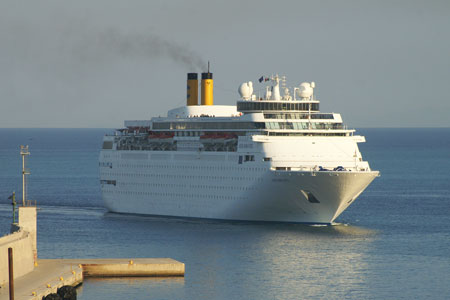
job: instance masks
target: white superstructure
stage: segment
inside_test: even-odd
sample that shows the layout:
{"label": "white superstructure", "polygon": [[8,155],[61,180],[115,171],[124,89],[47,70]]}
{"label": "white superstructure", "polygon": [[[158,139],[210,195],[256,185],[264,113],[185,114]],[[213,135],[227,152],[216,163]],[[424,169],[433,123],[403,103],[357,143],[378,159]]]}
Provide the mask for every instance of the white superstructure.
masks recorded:
{"label": "white superstructure", "polygon": [[150,120],[125,121],[125,128],[117,130],[114,136],[105,136],[100,157],[100,175],[103,199],[107,209],[113,212],[169,216],[234,220],[269,221],[311,223],[330,223],[345,210],[379,173],[370,169],[368,162],[363,160],[357,144],[366,140],[344,126],[340,114],[319,112],[319,101],[314,98],[315,83],[303,83],[292,90],[280,85],[281,77],[260,78],[271,83],[261,95],[254,94],[252,82],[242,84],[238,89],[241,97],[236,106],[212,105],[212,73],[202,73],[202,105],[196,105],[197,89],[198,85],[195,73],[188,73],[188,105],[168,111],[168,117],[157,117]]}

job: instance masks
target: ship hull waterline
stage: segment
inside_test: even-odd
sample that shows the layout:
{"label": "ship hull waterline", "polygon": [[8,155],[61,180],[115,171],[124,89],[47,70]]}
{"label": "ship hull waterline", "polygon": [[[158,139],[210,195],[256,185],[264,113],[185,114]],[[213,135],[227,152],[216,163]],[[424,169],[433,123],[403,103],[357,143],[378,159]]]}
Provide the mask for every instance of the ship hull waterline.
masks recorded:
{"label": "ship hull waterline", "polygon": [[331,224],[365,189],[379,175],[379,171],[365,171],[361,172],[345,171],[280,171],[270,170],[261,175],[259,179],[250,184],[248,188],[229,191],[218,191],[216,196],[206,193],[193,198],[189,190],[183,190],[175,186],[166,193],[162,192],[150,193],[144,189],[129,195],[125,192],[119,193],[110,186],[102,189],[105,206],[110,212],[117,213],[134,214],[173,217],[211,219],[241,221],[300,223],[311,224]]}

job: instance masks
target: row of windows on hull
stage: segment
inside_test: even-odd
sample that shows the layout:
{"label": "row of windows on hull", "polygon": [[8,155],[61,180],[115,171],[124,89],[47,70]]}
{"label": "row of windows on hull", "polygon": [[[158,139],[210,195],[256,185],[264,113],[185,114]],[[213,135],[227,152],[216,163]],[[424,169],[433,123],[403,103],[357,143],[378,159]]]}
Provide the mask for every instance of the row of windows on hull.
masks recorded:
{"label": "row of windows on hull", "polygon": [[319,114],[299,113],[265,113],[264,116],[265,119],[330,119],[334,119],[334,118],[333,114]]}
{"label": "row of windows on hull", "polygon": [[204,129],[234,129],[239,130],[239,129],[243,130],[254,129],[264,129],[264,122],[154,122],[152,128],[155,130],[163,130],[167,129],[174,130]]}
{"label": "row of windows on hull", "polygon": [[335,133],[331,132],[319,133],[308,133],[288,132],[268,132],[268,135],[271,136],[350,136],[350,133]]}
{"label": "row of windows on hull", "polygon": [[[180,198],[184,199],[188,198],[201,199],[213,199],[228,200],[232,199],[237,200],[235,199],[242,200],[247,200],[250,198],[247,196],[240,196],[222,195],[202,193],[200,194],[181,193],[171,192],[154,192],[132,191],[116,191],[102,190],[103,194],[110,194],[111,196],[124,195],[133,195],[134,197],[139,196],[151,197],[158,196],[167,199],[173,199]],[[189,206],[190,209],[195,208],[194,203],[190,201]],[[177,204],[176,206],[178,209],[179,207]]]}
{"label": "row of windows on hull", "polygon": [[154,130],[194,130],[198,129],[209,130],[219,129],[224,130],[246,130],[251,129],[255,130],[262,129],[333,129],[343,129],[343,123],[326,123],[304,122],[156,122],[152,124]]}
{"label": "row of windows on hull", "polygon": [[[348,136],[352,134],[348,132],[336,132],[332,131],[322,132],[283,132],[265,131],[257,132],[257,135],[272,135],[277,136],[275,135],[290,136]],[[206,132],[196,131],[180,131],[174,133],[174,136],[190,137],[199,136],[203,136]],[[236,134],[236,136],[244,136],[247,134],[244,132],[226,132],[224,133],[232,134]],[[318,127],[311,127],[312,130],[317,129],[325,129]],[[223,134],[224,132],[215,132],[218,134],[221,133]],[[274,130],[276,125],[272,125]],[[270,127],[267,129],[272,129],[270,124]],[[299,127],[295,128],[303,129]],[[287,127],[283,129],[288,129]],[[337,127],[333,129],[338,129]]]}
{"label": "row of windows on hull", "polygon": [[[120,181],[117,185],[119,189],[125,190],[146,189],[155,189],[153,190],[164,189],[166,190],[171,189],[193,189],[197,191],[201,189],[207,192],[210,191],[230,191],[228,192],[237,191],[255,190],[260,189],[254,185],[247,185],[231,184],[225,185],[203,184],[174,183],[147,182],[149,183],[134,182]],[[107,180],[100,180],[100,183],[105,186]],[[112,190],[118,190],[108,187]],[[217,183],[216,181],[212,183]]]}
{"label": "row of windows on hull", "polygon": [[248,111],[319,111],[319,103],[290,103],[268,102],[247,101],[245,102],[237,102],[237,111],[243,112]]}
{"label": "row of windows on hull", "polygon": [[343,124],[341,123],[316,123],[310,122],[312,123],[302,122],[266,122],[265,124],[265,128],[268,129],[280,129],[295,130],[316,129],[343,129]]}

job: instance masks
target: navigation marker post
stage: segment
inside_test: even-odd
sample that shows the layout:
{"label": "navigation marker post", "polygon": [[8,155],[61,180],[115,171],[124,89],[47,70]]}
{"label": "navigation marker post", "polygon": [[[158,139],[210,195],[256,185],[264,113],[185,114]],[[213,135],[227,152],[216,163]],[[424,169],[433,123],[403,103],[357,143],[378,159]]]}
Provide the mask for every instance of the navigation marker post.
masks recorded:
{"label": "navigation marker post", "polygon": [[25,167],[25,156],[30,155],[28,145],[24,146],[25,145],[21,145],[20,148],[20,153],[22,157],[22,183],[23,187],[22,194],[23,202],[23,206],[26,206],[26,175],[28,175],[31,173]]}

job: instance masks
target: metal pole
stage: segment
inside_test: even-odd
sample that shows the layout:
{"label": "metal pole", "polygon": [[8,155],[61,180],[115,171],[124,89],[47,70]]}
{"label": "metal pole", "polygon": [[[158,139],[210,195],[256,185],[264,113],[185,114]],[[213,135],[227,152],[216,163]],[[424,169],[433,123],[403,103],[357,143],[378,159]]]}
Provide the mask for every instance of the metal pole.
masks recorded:
{"label": "metal pole", "polygon": [[28,145],[25,146],[21,145],[21,149],[20,153],[22,157],[22,182],[23,186],[22,187],[23,191],[22,195],[23,205],[24,207],[26,203],[27,190],[26,192],[26,175],[28,175],[30,174],[25,167],[25,156],[30,154],[29,151]]}
{"label": "metal pole", "polygon": [[23,190],[21,191],[23,191],[22,195],[23,201],[23,206],[25,206],[26,193],[25,186],[25,155],[22,155],[22,161],[23,165],[22,174]]}
{"label": "metal pole", "polygon": [[14,284],[13,265],[13,250],[12,248],[8,248],[8,252],[9,278],[9,298],[10,300],[14,300]]}

